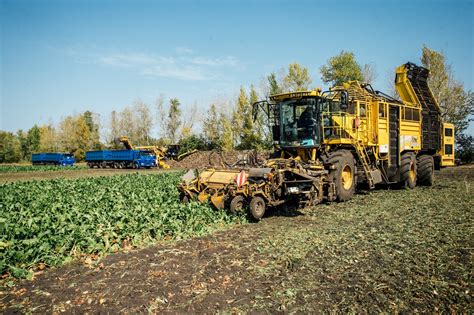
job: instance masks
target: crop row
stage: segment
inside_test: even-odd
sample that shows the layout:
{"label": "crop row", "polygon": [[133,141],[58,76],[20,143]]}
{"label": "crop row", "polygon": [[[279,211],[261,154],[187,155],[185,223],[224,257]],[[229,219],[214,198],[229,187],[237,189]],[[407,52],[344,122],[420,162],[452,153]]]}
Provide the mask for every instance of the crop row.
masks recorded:
{"label": "crop row", "polygon": [[74,170],[87,169],[87,167],[85,166],[64,166],[42,165],[0,165],[0,173],[10,173],[25,172],[48,171],[55,171]]}
{"label": "crop row", "polygon": [[144,175],[136,174],[71,180],[63,179],[23,182],[0,185],[0,251],[4,253],[0,259],[0,274],[9,272],[16,276],[26,276],[26,270],[40,263],[51,266],[60,264],[77,256],[117,251],[126,244],[133,246],[144,244],[163,239],[176,239],[205,234],[214,229],[242,220],[223,211],[216,211],[207,205],[196,203],[183,204],[179,202],[178,193],[176,189],[180,174],[175,172],[155,175]]}

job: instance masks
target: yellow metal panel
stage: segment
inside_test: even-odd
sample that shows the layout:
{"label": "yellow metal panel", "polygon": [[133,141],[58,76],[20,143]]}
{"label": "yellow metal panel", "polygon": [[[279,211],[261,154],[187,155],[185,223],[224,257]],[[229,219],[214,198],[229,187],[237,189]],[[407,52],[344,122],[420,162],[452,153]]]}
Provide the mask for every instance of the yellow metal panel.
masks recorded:
{"label": "yellow metal panel", "polygon": [[237,170],[211,170],[209,171],[205,171],[200,174],[200,179],[201,183],[209,183],[228,184],[233,183],[236,176],[241,171]]}
{"label": "yellow metal panel", "polygon": [[[442,134],[442,145],[439,153],[441,157],[441,166],[454,166],[455,164],[454,137],[454,125],[449,123],[443,123]],[[450,145],[452,149],[451,154],[447,154],[446,150],[446,146]],[[446,136],[446,129],[452,129],[451,136]]]}
{"label": "yellow metal panel", "polygon": [[403,102],[407,103],[413,106],[419,106],[420,103],[412,86],[408,79],[407,74],[407,70],[403,64],[396,69],[396,76],[395,83],[396,89],[401,98]]}

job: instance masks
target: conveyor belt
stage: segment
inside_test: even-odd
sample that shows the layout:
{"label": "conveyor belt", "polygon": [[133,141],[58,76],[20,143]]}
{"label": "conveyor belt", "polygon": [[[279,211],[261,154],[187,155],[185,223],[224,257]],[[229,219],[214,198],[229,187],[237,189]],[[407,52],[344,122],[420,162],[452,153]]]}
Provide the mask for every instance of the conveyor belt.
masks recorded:
{"label": "conveyor belt", "polygon": [[439,107],[430,90],[428,84],[428,80],[429,70],[423,67],[421,67],[409,62],[405,64],[405,68],[407,71],[407,77],[410,82],[417,97],[422,106],[422,150],[439,150],[441,144],[440,137],[441,117]]}

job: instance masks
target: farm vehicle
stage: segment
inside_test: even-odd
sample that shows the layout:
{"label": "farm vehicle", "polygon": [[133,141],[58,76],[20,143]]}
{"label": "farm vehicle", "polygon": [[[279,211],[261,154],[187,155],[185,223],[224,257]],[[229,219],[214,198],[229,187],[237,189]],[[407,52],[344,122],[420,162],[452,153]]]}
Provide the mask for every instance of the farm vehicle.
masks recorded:
{"label": "farm vehicle", "polygon": [[85,159],[90,168],[96,167],[99,168],[136,168],[134,169],[143,168],[149,168],[156,167],[156,156],[152,151],[146,150],[101,150],[97,151],[87,151]]}
{"label": "farm vehicle", "polygon": [[151,151],[155,154],[156,158],[156,166],[164,169],[168,169],[171,167],[164,161],[169,160],[174,160],[179,161],[185,157],[191,155],[199,150],[193,150],[185,152],[180,154],[180,145],[156,146],[134,146],[129,138],[125,136],[122,136],[114,139],[116,144],[122,143],[126,149],[133,150],[133,149],[142,150],[147,150]]}
{"label": "farm vehicle", "polygon": [[32,154],[32,165],[50,165],[69,166],[73,166],[75,162],[75,159],[73,155],[69,153],[34,153],[36,154]]}
{"label": "farm vehicle", "polygon": [[398,100],[357,81],[348,82],[324,92],[320,90],[302,91],[272,95],[266,100],[253,104],[254,118],[261,110],[266,114],[271,128],[274,144],[274,153],[265,161],[257,165],[253,165],[219,169],[211,168],[201,172],[191,171],[185,174],[179,188],[182,201],[197,200],[204,202],[210,201],[216,208],[228,208],[232,213],[248,208],[255,219],[261,219],[267,208],[283,205],[292,207],[311,206],[327,201],[346,201],[352,198],[357,186],[372,189],[378,184],[394,185],[411,189],[418,185],[433,185],[435,168],[454,165],[454,128],[452,124],[443,123],[439,106],[427,84],[429,71],[412,63],[406,63],[396,69],[395,86],[400,96]]}

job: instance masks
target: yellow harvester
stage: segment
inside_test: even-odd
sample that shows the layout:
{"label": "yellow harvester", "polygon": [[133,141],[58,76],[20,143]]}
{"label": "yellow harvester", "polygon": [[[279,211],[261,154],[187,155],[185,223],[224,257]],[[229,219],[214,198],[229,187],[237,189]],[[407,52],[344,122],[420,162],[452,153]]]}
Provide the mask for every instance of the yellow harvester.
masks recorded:
{"label": "yellow harvester", "polygon": [[323,92],[319,90],[294,92],[274,95],[267,100],[254,104],[254,115],[261,109],[267,114],[271,124],[275,151],[271,158],[258,167],[244,167],[225,169],[208,169],[195,176],[188,172],[183,178],[183,182],[179,187],[184,202],[194,199],[204,202],[210,200],[217,208],[227,208],[234,212],[244,208],[248,205],[254,218],[259,219],[263,216],[267,207],[284,204],[304,206],[317,204],[324,200],[346,201],[352,197],[357,184],[372,190],[376,184],[394,184],[411,189],[418,185],[433,185],[434,168],[454,165],[454,129],[452,124],[443,123],[438,105],[427,84],[429,70],[411,63],[397,67],[395,85],[402,100],[395,99],[381,92],[373,90],[370,85],[352,81]]}

